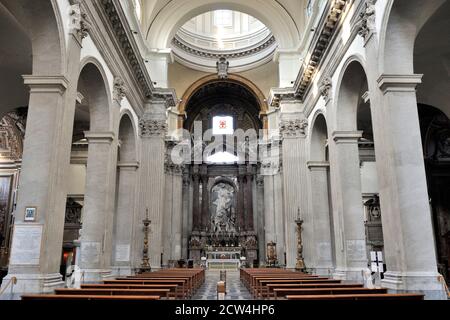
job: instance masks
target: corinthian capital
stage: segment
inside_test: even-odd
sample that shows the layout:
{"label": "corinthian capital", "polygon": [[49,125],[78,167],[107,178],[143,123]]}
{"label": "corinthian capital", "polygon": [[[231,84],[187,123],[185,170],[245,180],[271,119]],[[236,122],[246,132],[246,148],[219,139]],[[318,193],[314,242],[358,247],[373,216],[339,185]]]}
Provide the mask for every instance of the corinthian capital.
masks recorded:
{"label": "corinthian capital", "polygon": [[280,122],[280,133],[283,138],[292,138],[306,136],[306,130],[308,126],[308,121],[305,119],[296,119],[294,120],[284,120]]}
{"label": "corinthian capital", "polygon": [[167,125],[165,120],[140,119],[139,123],[140,133],[141,137],[164,137],[166,133],[167,129]]}

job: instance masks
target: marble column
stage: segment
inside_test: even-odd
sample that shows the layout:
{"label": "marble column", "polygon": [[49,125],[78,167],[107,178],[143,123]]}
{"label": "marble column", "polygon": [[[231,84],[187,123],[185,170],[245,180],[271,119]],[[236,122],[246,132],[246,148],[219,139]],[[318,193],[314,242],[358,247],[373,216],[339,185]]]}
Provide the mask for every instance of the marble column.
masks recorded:
{"label": "marble column", "polygon": [[311,214],[313,230],[313,248],[311,257],[309,257],[309,267],[315,269],[315,273],[322,275],[328,275],[333,268],[332,255],[331,229],[329,197],[328,186],[328,178],[329,162],[320,162],[312,161],[307,163],[310,171],[310,187],[312,214]]}
{"label": "marble column", "polygon": [[256,211],[257,213],[254,218],[255,225],[257,226],[257,230],[254,230],[257,232],[258,242],[259,260],[259,264],[261,265],[265,264],[266,256],[265,250],[266,246],[265,233],[265,221],[264,198],[265,194],[264,181],[264,176],[258,175],[256,179],[256,185],[254,197],[254,207],[257,208]]}
{"label": "marble column", "polygon": [[[140,200],[138,220],[137,222],[138,228],[135,236],[143,240],[142,221],[145,217],[146,208],[148,209],[149,217],[151,221],[149,239],[149,252],[150,262],[152,269],[158,269],[161,265],[161,255],[163,251],[162,234],[164,203],[165,177],[164,171],[165,153],[165,137],[167,128],[166,115],[166,100],[162,98],[156,98],[149,101],[145,106],[145,111],[139,122],[141,146],[141,164],[139,172],[140,176]],[[142,253],[142,243],[140,249]]]}
{"label": "marble column", "polygon": [[246,175],[245,186],[245,200],[246,206],[245,213],[246,211],[245,227],[247,231],[255,231],[254,228],[253,206],[253,176],[249,171],[251,172],[252,168],[253,167],[248,167],[247,170],[248,170]]}
{"label": "marble column", "polygon": [[131,259],[133,230],[135,221],[134,220],[135,204],[136,176],[139,165],[137,162],[119,162],[117,166],[118,168],[118,181],[117,200],[114,224],[113,239],[113,269],[115,274],[120,275],[132,275],[132,270]]}
{"label": "marble column", "polygon": [[188,248],[189,236],[192,230],[192,225],[189,220],[191,219],[190,214],[190,209],[189,211],[191,205],[190,198],[191,180],[188,173],[186,171],[183,175],[182,198],[182,240],[181,259],[187,259],[188,255]]}
{"label": "marble column", "polygon": [[245,218],[244,197],[244,177],[242,174],[238,174],[237,180],[238,184],[237,205],[238,222],[239,230],[244,231],[245,231]]}
{"label": "marble column", "polygon": [[336,267],[334,277],[349,280],[361,280],[361,270],[367,267],[366,243],[365,239],[364,218],[364,211],[362,202],[358,142],[362,135],[361,131],[335,131],[332,135],[333,142],[330,146],[330,159],[332,164],[331,169],[334,179],[332,184],[333,192],[333,218],[337,249],[336,250]]}
{"label": "marble column", "polygon": [[385,256],[387,268],[382,285],[391,289],[399,291],[423,291],[430,298],[443,298],[443,288],[438,279],[434,238],[422,149],[422,143],[417,106],[416,87],[421,81],[422,75],[408,74],[398,75],[384,74],[378,79],[379,94],[371,97],[374,130],[381,209],[383,213],[383,228]]}
{"label": "marble column", "polygon": [[193,231],[200,231],[201,227],[200,203],[200,178],[198,174],[199,173],[193,173],[192,177],[193,181]]}
{"label": "marble column", "polygon": [[[70,138],[66,136],[67,141],[62,140],[63,136],[61,123],[64,123],[65,96],[68,85],[67,79],[62,76],[25,76],[25,84],[30,87],[30,99],[28,111],[27,128],[25,137],[20,186],[16,211],[8,274],[3,280],[4,286],[12,276],[18,279],[14,292],[50,292],[54,287],[63,286],[62,278],[59,272],[61,258],[65,210],[65,181],[59,178],[67,169],[68,163],[63,162],[60,148],[63,143],[68,143]],[[36,217],[34,221],[28,222],[24,221],[26,207],[36,207]]]}
{"label": "marble column", "polygon": [[114,215],[112,203],[114,203],[114,190],[109,187],[115,184],[115,176],[116,166],[112,167],[111,159],[115,153],[113,148],[117,148],[117,142],[114,133],[110,132],[85,132],[85,136],[89,143],[88,152],[88,159],[86,175],[86,187],[82,221],[83,225],[81,232],[80,268],[84,271],[85,277],[85,281],[98,281],[111,273],[111,265],[112,247],[110,242],[112,233],[109,227],[112,229],[112,223]]}
{"label": "marble column", "polygon": [[[27,122],[20,178],[20,189],[18,193],[15,219],[9,263],[8,274],[3,278],[1,291],[13,276],[18,280],[14,288],[15,293],[27,293],[52,292],[54,288],[64,286],[60,273],[60,269],[67,190],[67,181],[66,176],[69,168],[75,106],[82,40],[85,36],[73,28],[70,32],[67,42],[67,54],[64,75],[35,74],[31,76],[24,76],[25,83],[30,89]],[[25,207],[37,207],[36,221],[32,222],[24,222]],[[23,247],[14,243],[31,235],[31,230],[33,235],[33,243],[28,240],[24,242],[32,245]],[[39,57],[34,57],[33,64],[38,70]],[[36,246],[35,240],[39,242],[41,238],[40,246]],[[28,252],[25,256],[24,249]]]}
{"label": "marble column", "polygon": [[[208,188],[208,184],[209,178],[206,172],[202,172],[201,176],[202,188],[202,195],[201,216],[201,231],[207,231],[208,228],[209,230],[209,201]],[[206,167],[201,168],[206,170]]]}

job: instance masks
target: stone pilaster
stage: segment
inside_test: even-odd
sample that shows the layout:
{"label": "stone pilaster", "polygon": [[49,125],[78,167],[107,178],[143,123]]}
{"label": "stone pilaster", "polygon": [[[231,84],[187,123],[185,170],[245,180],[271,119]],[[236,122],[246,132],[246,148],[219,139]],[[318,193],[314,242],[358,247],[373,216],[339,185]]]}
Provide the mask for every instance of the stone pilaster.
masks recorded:
{"label": "stone pilaster", "polygon": [[330,209],[328,183],[328,172],[330,166],[328,162],[322,162],[310,161],[308,164],[310,181],[311,207],[312,212],[311,216],[313,232],[313,239],[311,248],[305,252],[305,261],[308,267],[313,268],[318,275],[329,275],[333,268],[332,253],[333,244],[331,236],[332,221],[330,221]]}
{"label": "stone pilaster", "polygon": [[119,162],[117,166],[118,168],[118,178],[117,202],[114,223],[113,258],[113,270],[116,275],[131,275],[132,273],[131,255],[133,244],[133,236],[134,224],[136,193],[135,191],[137,186],[137,171],[139,167],[139,162]]}
{"label": "stone pilaster", "polygon": [[83,226],[81,233],[80,268],[85,272],[85,281],[96,281],[100,280],[111,273],[112,239],[112,223],[114,215],[114,206],[115,192],[111,185],[115,186],[115,181],[116,167],[113,163],[112,159],[117,155],[117,141],[113,132],[84,132],[89,144],[86,179],[85,203],[82,220]]}
{"label": "stone pilaster", "polygon": [[367,261],[365,237],[364,222],[364,212],[362,202],[358,142],[362,135],[361,131],[337,131],[332,134],[333,142],[330,147],[330,161],[334,164],[331,168],[333,179],[332,187],[333,189],[333,217],[336,248],[336,262],[335,277],[350,280],[360,280],[361,276],[361,270],[367,267]]}
{"label": "stone pilaster", "polygon": [[[299,112],[300,106],[296,100],[285,102],[281,101],[280,132],[283,139],[282,148],[283,174],[283,192],[284,214],[284,220],[286,251],[286,268],[295,268],[297,253],[297,237],[295,220],[298,218],[299,213],[304,220],[308,214],[308,203],[307,190],[302,185],[301,181],[306,181],[307,173],[306,160],[306,131],[308,124],[307,120],[301,112]],[[311,226],[305,221],[304,229],[306,233]]]}
{"label": "stone pilaster", "polygon": [[374,128],[381,209],[383,216],[382,220],[387,270],[382,285],[396,291],[423,291],[430,298],[443,298],[443,289],[438,279],[432,222],[429,205],[418,113],[417,109],[416,86],[421,83],[422,75],[411,74],[407,75],[384,74],[378,79],[379,95],[372,95],[371,103],[377,105],[373,110],[374,114]]}
{"label": "stone pilaster", "polygon": [[151,222],[149,240],[149,255],[152,268],[159,268],[161,264],[161,255],[163,251],[162,235],[164,204],[165,176],[164,168],[165,158],[165,137],[167,129],[166,112],[166,99],[155,99],[148,102],[145,108],[145,112],[139,122],[141,146],[140,172],[140,199],[138,225],[136,237],[143,239],[142,225],[142,221],[145,217],[146,208],[148,211]]}
{"label": "stone pilaster", "polygon": [[[30,95],[27,124],[20,181],[20,188],[16,210],[8,274],[3,280],[3,285],[7,284],[12,277],[17,277],[17,284],[14,288],[15,293],[32,292],[49,292],[56,287],[65,285],[59,273],[62,246],[65,211],[66,183],[64,177],[69,161],[63,162],[68,158],[66,152],[70,147],[71,139],[63,124],[70,126],[65,113],[65,108],[73,112],[74,105],[68,104],[67,91],[69,84],[67,79],[63,76],[37,76],[24,76],[25,83],[30,89]],[[24,222],[25,211],[26,207],[36,207],[36,217],[34,221]]]}

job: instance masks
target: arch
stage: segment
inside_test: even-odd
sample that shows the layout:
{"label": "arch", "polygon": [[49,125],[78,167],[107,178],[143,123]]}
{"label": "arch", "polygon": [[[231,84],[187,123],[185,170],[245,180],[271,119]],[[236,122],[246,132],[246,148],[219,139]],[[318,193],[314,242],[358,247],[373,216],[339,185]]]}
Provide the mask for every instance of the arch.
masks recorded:
{"label": "arch", "polygon": [[62,22],[56,0],[35,0],[31,1],[23,0],[2,0],[1,3],[14,17],[21,25],[29,37],[32,43],[33,59],[33,74],[38,75],[57,75],[64,74],[66,54],[64,36],[64,32],[62,26]]}
{"label": "arch", "polygon": [[92,57],[86,57],[81,63],[80,68],[80,72],[78,80],[78,86],[77,90],[82,94],[84,98],[81,104],[88,106],[90,118],[90,131],[95,132],[104,132],[109,131],[111,119],[110,115],[111,99],[111,92],[109,88],[109,84],[107,79],[106,74],[99,61]]}
{"label": "arch", "polygon": [[128,113],[124,113],[120,118],[118,135],[120,143],[120,146],[118,154],[119,158],[118,158],[120,162],[136,162],[137,158],[136,149],[137,151],[136,144],[135,128],[132,119]]}
{"label": "arch", "polygon": [[65,74],[65,48],[64,33],[61,18],[56,0],[48,1],[0,0],[0,27],[1,31],[0,40],[2,44],[0,51],[1,60],[0,65],[0,89],[0,94],[3,98],[0,102],[0,117],[19,107],[29,106],[29,91],[23,82],[22,75],[35,75],[39,76]]}
{"label": "arch", "polygon": [[266,114],[268,110],[267,102],[264,95],[260,89],[252,82],[246,78],[236,74],[229,74],[227,79],[220,79],[215,75],[209,75],[199,79],[190,86],[183,95],[179,104],[178,110],[181,115],[185,115],[186,108],[191,98],[198,90],[206,85],[216,82],[227,82],[236,83],[243,86],[253,94],[257,99],[262,114]]}
{"label": "arch", "polygon": [[224,9],[242,12],[250,15],[256,18],[266,25],[273,33],[282,49],[292,49],[296,47],[300,39],[300,31],[295,21],[290,15],[287,10],[276,1],[266,1],[250,0],[246,1],[238,0],[223,0],[219,2],[216,0],[182,0],[180,1],[171,1],[159,12],[148,28],[146,35],[147,40],[150,48],[160,49],[169,47],[170,42],[179,28],[185,23],[191,19],[203,13],[219,9]]}
{"label": "arch", "polygon": [[357,131],[357,116],[358,106],[362,98],[362,91],[367,89],[368,83],[366,70],[364,66],[363,58],[357,55],[355,55],[348,58],[343,67],[338,82],[337,89],[335,93],[335,108],[336,130],[343,131]]}
{"label": "arch", "polygon": [[413,62],[414,46],[415,40],[421,29],[428,20],[447,0],[429,0],[425,1],[417,0],[412,0],[408,1],[390,1],[384,15],[381,29],[380,44],[380,67],[381,73],[387,72],[390,74],[414,74],[414,69]]}
{"label": "arch", "polygon": [[310,137],[311,137],[310,142],[310,161],[321,161],[323,162],[327,160],[326,150],[326,146],[328,137],[328,128],[326,118],[322,111],[318,111],[315,115],[313,121]]}

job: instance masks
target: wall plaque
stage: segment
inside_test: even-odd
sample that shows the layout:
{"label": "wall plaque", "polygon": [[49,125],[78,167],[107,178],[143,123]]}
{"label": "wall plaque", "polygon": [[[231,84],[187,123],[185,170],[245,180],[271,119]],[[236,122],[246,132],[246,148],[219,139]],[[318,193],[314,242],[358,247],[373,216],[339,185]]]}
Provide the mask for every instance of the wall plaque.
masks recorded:
{"label": "wall plaque", "polygon": [[81,260],[83,265],[88,265],[98,263],[100,260],[100,255],[101,243],[99,242],[82,242],[81,245]]}
{"label": "wall plaque", "polygon": [[39,265],[43,227],[42,225],[15,225],[14,229],[14,233],[12,245],[12,249],[10,261],[10,264],[19,265]]}
{"label": "wall plaque", "polygon": [[116,262],[126,262],[130,261],[130,245],[126,244],[117,244],[116,247],[115,254],[115,258]]}
{"label": "wall plaque", "polygon": [[366,245],[365,240],[348,240],[346,241],[347,253],[347,257],[349,260],[358,261],[363,261],[367,260],[366,251]]}

